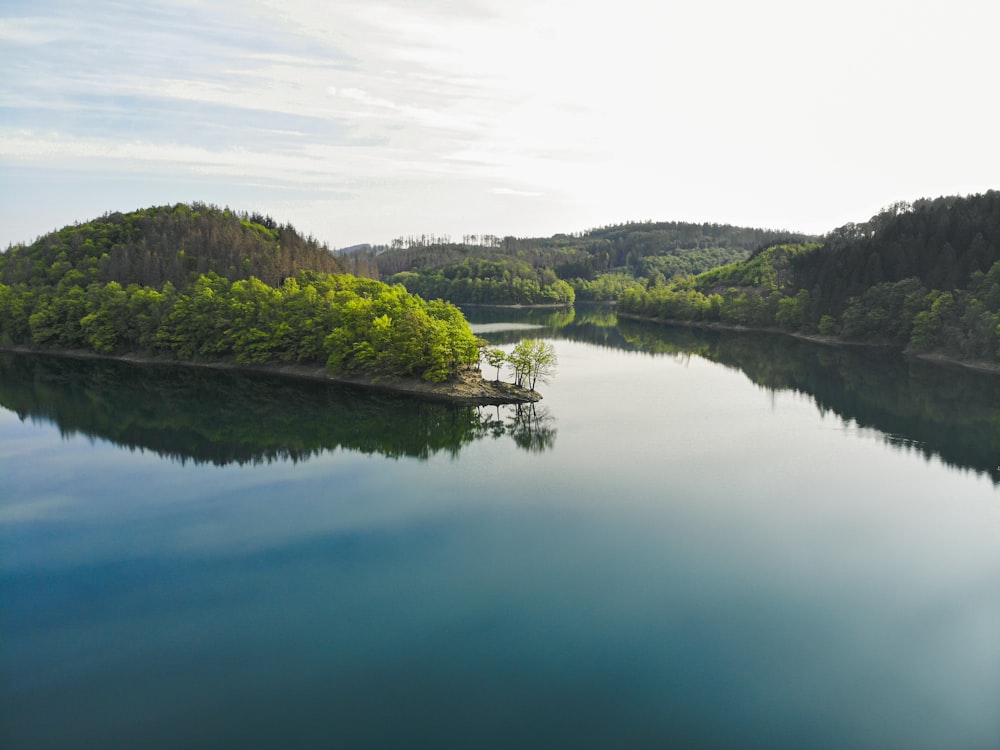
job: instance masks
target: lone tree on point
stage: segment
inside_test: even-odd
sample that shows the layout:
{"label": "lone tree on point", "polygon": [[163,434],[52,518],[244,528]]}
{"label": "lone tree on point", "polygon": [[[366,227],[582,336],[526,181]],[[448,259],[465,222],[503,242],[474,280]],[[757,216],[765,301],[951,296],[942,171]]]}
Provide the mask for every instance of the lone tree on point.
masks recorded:
{"label": "lone tree on point", "polygon": [[554,346],[550,343],[544,341],[532,339],[525,339],[518,343],[510,354],[506,356],[506,361],[513,371],[515,385],[533,390],[537,382],[546,382],[554,374],[557,363],[557,359]]}

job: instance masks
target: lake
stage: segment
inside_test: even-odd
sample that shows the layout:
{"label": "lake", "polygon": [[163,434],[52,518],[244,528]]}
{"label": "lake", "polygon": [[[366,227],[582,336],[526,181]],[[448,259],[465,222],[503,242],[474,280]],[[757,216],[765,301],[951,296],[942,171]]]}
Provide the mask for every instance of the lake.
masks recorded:
{"label": "lake", "polygon": [[1000,377],[903,360],[889,351],[824,347],[786,337],[703,331],[618,321],[608,307],[553,312],[468,310],[477,330],[499,346],[536,336],[553,342],[560,363],[538,406],[462,408],[319,384],[228,372],[0,354],[0,745],[8,748],[807,748],[993,750],[1000,736]]}

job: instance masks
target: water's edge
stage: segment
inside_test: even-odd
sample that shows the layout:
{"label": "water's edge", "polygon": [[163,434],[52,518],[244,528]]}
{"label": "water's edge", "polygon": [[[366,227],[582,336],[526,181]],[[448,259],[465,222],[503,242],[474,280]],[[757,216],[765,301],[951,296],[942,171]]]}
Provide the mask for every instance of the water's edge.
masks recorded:
{"label": "water's edge", "polygon": [[0,350],[22,354],[87,359],[119,361],[139,365],[176,366],[263,373],[293,378],[344,384],[367,389],[410,396],[428,400],[441,401],[464,405],[500,405],[539,402],[542,397],[538,392],[501,381],[489,381],[483,377],[480,370],[471,369],[460,372],[457,378],[441,383],[435,383],[416,378],[378,378],[359,376],[338,376],[330,374],[324,366],[293,364],[269,365],[247,365],[231,361],[211,361],[201,362],[153,357],[134,354],[105,355],[83,350],[49,349],[35,349],[28,347],[8,347],[0,346]]}
{"label": "water's edge", "polygon": [[897,344],[882,342],[863,342],[846,340],[836,336],[798,333],[773,327],[752,327],[713,322],[657,318],[616,311],[616,315],[620,318],[655,324],[679,326],[712,330],[765,333],[786,336],[827,346],[850,348],[874,348],[898,350],[906,357],[946,366],[961,367],[981,372],[1000,375],[1000,364],[983,361],[964,360],[933,352],[916,352]]}

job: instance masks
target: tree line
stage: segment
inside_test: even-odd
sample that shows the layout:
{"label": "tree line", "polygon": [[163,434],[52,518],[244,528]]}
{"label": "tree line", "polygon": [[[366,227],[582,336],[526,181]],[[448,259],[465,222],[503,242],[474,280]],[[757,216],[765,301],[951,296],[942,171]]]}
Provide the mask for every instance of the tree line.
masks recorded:
{"label": "tree line", "polygon": [[1000,356],[1000,191],[980,195],[895,204],[862,225],[851,224],[829,233],[824,242],[774,246],[754,253],[750,259],[665,284],[629,288],[618,301],[621,313],[654,318],[709,322],[837,336],[845,340],[902,345],[916,352],[937,352],[957,359],[996,361]]}
{"label": "tree line", "polygon": [[458,308],[439,300],[428,303],[398,287],[356,277],[304,271],[273,288],[254,278],[232,282],[214,273],[199,276],[185,292],[168,283],[159,289],[133,284],[123,287],[117,282],[65,285],[44,289],[0,285],[0,344],[33,348],[85,350],[101,354],[139,353],[182,360],[205,361],[232,358],[235,362],[248,365],[290,363],[322,364],[334,373],[382,376],[415,376],[440,383],[478,361],[478,342]]}
{"label": "tree line", "polygon": [[571,234],[557,234],[547,238],[498,237],[490,235],[464,237],[461,243],[426,236],[397,241],[388,247],[354,248],[338,254],[339,261],[353,273],[405,284],[409,290],[428,298],[439,297],[458,303],[501,304],[564,304],[579,300],[605,301],[616,299],[630,286],[651,281],[658,285],[680,275],[696,274],[719,265],[744,259],[762,245],[805,240],[805,236],[779,231],[707,223],[661,222],[634,222]]}
{"label": "tree line", "polygon": [[330,249],[311,238],[304,237],[289,224],[280,225],[267,215],[242,213],[200,203],[154,207],[126,213],[109,213],[96,220],[68,226],[44,236],[29,245],[9,247],[0,257],[0,284],[42,286],[59,283],[70,272],[83,284],[116,282],[123,286],[133,283],[158,289],[168,282],[178,289],[184,289],[198,276],[212,272],[235,281],[255,277],[272,286],[303,269],[335,274],[344,270]]}
{"label": "tree line", "polygon": [[423,273],[402,272],[387,278],[388,283],[400,283],[409,291],[427,299],[442,298],[455,303],[470,303],[504,305],[509,304],[533,305],[538,304],[571,304],[575,298],[574,290],[569,284],[557,277],[552,269],[537,269],[523,261],[508,259],[491,260],[480,258],[467,258],[461,262]]}

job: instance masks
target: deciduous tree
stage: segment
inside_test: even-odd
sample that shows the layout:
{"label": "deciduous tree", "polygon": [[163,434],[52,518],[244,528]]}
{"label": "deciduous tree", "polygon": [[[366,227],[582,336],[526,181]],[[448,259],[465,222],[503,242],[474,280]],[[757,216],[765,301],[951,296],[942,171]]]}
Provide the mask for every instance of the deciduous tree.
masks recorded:
{"label": "deciduous tree", "polygon": [[537,381],[546,382],[554,374],[557,363],[557,359],[554,346],[549,342],[533,339],[526,339],[517,344],[512,352],[507,357],[507,361],[513,372],[516,385],[534,390]]}

